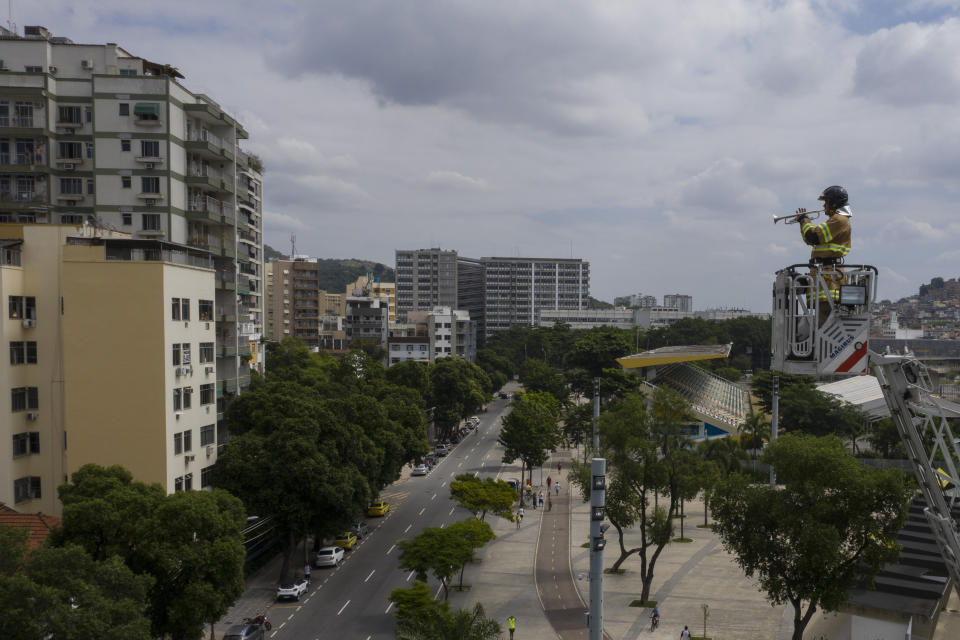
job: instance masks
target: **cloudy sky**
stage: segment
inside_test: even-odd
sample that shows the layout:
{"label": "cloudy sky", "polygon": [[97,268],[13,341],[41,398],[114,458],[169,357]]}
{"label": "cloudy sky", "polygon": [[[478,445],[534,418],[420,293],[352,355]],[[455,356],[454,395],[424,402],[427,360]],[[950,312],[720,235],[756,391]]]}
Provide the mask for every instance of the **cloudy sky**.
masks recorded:
{"label": "cloudy sky", "polygon": [[960,0],[270,0],[165,0],[161,4],[110,0],[14,0],[13,22],[40,25],[80,43],[116,42],[135,55],[178,67],[188,89],[209,94],[245,124],[251,136],[245,147],[263,157],[265,168],[265,240],[285,253],[295,233],[297,252],[319,257],[357,257],[394,264],[394,250],[441,246],[467,256],[581,257],[591,263],[591,294],[609,301],[619,294],[693,294],[695,309],[724,306],[768,311],[773,271],[808,259],[797,226],[773,225],[770,217],[817,206],[816,196],[829,184],[842,184],[850,191],[854,247],[848,262],[873,264],[881,268],[880,297],[908,296],[933,277],[960,277],[960,220],[954,217],[960,184]]}

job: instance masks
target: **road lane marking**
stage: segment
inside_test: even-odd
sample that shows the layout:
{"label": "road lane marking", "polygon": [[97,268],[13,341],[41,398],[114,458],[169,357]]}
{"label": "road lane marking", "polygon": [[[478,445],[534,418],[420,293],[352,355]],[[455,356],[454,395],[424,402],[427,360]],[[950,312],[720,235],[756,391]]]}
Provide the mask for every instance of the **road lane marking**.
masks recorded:
{"label": "road lane marking", "polygon": [[[394,603],[392,601],[388,606],[386,610],[385,609],[385,614],[388,614],[393,606]],[[368,639],[366,640],[370,640],[371,635],[366,638]]]}
{"label": "road lane marking", "polygon": [[425,508],[422,508],[419,513],[418,515],[423,515],[424,511],[425,513]]}
{"label": "road lane marking", "polygon": [[409,582],[411,578],[415,575],[415,571],[411,571],[408,575],[406,579],[407,582]]}
{"label": "road lane marking", "polygon": [[444,487],[446,485],[446,481],[444,481],[441,485],[441,487]]}
{"label": "road lane marking", "polygon": [[365,583],[374,575],[375,571],[375,569],[370,572],[370,573],[364,581]]}
{"label": "road lane marking", "polygon": [[458,467],[459,469],[462,465],[462,462],[458,463]]}
{"label": "road lane marking", "polygon": [[434,493],[431,498],[432,501],[434,499],[438,496],[436,495],[438,494]]}
{"label": "road lane marking", "polygon": [[407,533],[410,529],[412,527],[412,523],[411,525],[408,525],[404,531],[404,533]]}
{"label": "road lane marking", "polygon": [[479,471],[477,471],[474,473],[474,477],[478,477],[479,475]]}
{"label": "road lane marking", "polygon": [[453,508],[451,508],[450,513],[449,511],[448,515],[452,515],[455,509],[455,507]]}
{"label": "road lane marking", "polygon": [[389,555],[395,547],[397,545],[392,545],[385,554]]}
{"label": "road lane marking", "polygon": [[347,600],[347,601],[341,608],[338,612],[337,615],[339,616],[348,605],[349,605],[350,601],[351,600]]}

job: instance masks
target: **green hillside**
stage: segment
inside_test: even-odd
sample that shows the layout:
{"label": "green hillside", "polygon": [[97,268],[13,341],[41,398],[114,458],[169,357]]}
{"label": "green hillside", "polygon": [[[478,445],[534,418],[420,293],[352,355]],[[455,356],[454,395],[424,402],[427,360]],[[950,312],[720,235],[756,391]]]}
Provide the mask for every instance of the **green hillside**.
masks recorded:
{"label": "green hillside", "polygon": [[[370,274],[384,282],[395,282],[394,270],[386,265],[372,261],[356,259],[318,259],[319,275],[319,288],[331,292],[343,292],[347,284],[354,282],[360,276]],[[267,261],[285,257],[283,254],[264,244],[264,256]]]}

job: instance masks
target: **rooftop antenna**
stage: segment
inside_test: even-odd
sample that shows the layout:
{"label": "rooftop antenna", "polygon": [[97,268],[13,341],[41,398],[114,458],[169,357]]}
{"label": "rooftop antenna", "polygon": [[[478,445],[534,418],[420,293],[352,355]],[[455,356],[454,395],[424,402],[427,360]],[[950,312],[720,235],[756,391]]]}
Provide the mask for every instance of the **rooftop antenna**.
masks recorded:
{"label": "rooftop antenna", "polygon": [[289,258],[294,259],[296,255],[296,238],[295,234],[291,234],[290,240],[291,242],[291,254]]}
{"label": "rooftop antenna", "polygon": [[8,0],[8,19],[7,23],[8,27],[12,34],[16,35],[16,26],[13,20],[13,0]]}

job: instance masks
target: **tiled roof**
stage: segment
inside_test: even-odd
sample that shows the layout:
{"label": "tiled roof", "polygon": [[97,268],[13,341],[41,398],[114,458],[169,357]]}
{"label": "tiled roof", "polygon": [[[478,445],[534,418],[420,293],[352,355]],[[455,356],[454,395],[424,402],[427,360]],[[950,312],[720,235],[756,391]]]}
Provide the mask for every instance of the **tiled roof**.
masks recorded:
{"label": "tiled roof", "polygon": [[59,526],[61,519],[40,513],[33,514],[19,513],[0,503],[0,525],[6,526],[27,528],[29,532],[28,547],[30,551],[40,546],[55,527]]}

